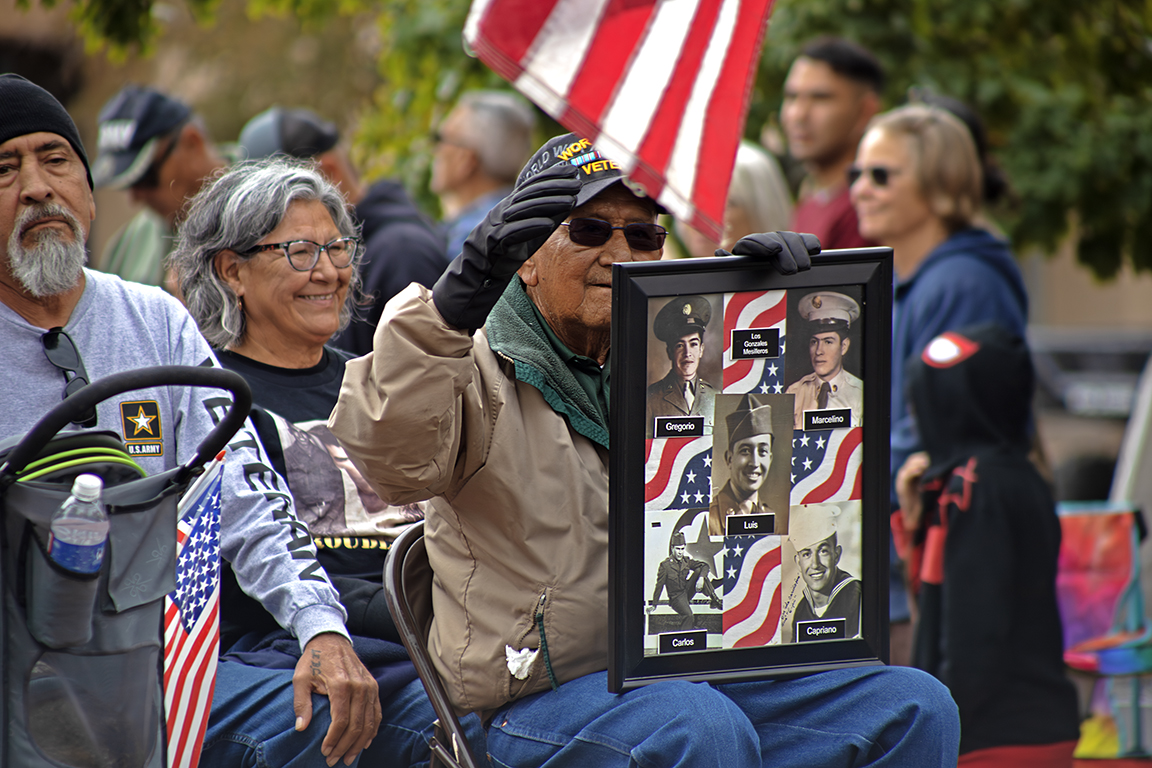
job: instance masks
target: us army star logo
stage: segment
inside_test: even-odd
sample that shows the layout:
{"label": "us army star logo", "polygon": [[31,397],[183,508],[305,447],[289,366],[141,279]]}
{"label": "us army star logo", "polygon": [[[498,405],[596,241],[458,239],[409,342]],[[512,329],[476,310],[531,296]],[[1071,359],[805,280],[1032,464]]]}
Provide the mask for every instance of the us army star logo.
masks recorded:
{"label": "us army star logo", "polygon": [[128,453],[133,456],[159,456],[163,454],[162,425],[157,401],[150,400],[146,401],[120,402],[122,429]]}

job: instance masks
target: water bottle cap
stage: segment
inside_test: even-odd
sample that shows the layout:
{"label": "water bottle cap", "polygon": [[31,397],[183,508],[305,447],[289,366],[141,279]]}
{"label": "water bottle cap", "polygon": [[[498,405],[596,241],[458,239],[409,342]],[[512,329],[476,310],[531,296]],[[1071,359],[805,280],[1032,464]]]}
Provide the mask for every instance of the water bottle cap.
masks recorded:
{"label": "water bottle cap", "polygon": [[72,490],[72,495],[77,498],[86,501],[94,501],[99,499],[103,487],[102,479],[98,476],[91,474],[82,474],[76,477]]}

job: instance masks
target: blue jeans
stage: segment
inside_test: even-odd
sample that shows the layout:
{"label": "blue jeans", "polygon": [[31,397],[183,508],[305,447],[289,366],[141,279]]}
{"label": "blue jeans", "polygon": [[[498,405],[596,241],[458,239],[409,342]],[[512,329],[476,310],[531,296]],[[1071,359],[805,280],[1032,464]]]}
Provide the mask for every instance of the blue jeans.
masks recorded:
{"label": "blue jeans", "polygon": [[[327,697],[313,694],[313,720],[304,732],[295,731],[291,670],[262,668],[222,659],[218,669],[211,713],[200,764],[214,768],[328,768],[320,747],[330,722]],[[383,717],[378,733],[355,765],[376,768],[410,768],[427,765],[430,758],[428,744],[436,716],[419,679],[412,681],[382,702]],[[484,732],[476,715],[461,720],[474,750],[480,756],[484,754]]]}
{"label": "blue jeans", "polygon": [[488,732],[488,751],[494,766],[535,767],[635,766],[662,768],[675,766],[741,768],[752,766],[827,768],[834,766],[906,766],[910,768],[956,767],[959,739],[958,711],[946,688],[929,675],[911,668],[868,667],[825,672],[793,680],[717,685],[672,681],[656,683],[620,695],[608,694],[606,673],[597,673],[563,684],[558,691],[543,692],[510,704],[497,713]]}

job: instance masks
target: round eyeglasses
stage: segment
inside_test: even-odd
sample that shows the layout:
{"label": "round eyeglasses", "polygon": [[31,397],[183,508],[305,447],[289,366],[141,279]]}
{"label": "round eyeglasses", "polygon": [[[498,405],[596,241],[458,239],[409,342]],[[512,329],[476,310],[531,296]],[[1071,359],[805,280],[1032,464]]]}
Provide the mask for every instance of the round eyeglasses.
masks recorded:
{"label": "round eyeglasses", "polygon": [[327,252],[329,258],[334,267],[341,269],[351,266],[359,254],[359,239],[354,237],[341,237],[322,245],[309,240],[297,240],[279,243],[260,245],[248,251],[245,255],[253,255],[260,252],[272,250],[282,250],[292,268],[302,272],[312,271],[318,263],[321,252]]}

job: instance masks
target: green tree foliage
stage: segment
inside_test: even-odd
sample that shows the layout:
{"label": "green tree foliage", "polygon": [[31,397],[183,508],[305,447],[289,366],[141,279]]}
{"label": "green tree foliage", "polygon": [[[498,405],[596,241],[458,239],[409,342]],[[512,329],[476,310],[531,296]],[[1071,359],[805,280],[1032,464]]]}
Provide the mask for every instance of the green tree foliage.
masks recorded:
{"label": "green tree foliage", "polygon": [[890,74],[885,103],[898,106],[910,86],[925,86],[973,105],[987,123],[992,154],[1007,174],[1014,192],[1010,203],[993,212],[1020,247],[1038,246],[1050,252],[1075,224],[1079,259],[1101,277],[1114,277],[1126,257],[1139,270],[1152,269],[1152,49],[1149,38],[1152,2],[1143,0],[987,0],[780,0],[775,11],[758,80],[757,99],[748,128],[754,132],[778,108],[781,84],[798,45],[816,34],[838,34],[853,38],[876,52]]}
{"label": "green tree foliage", "polygon": [[[988,126],[992,154],[1008,175],[1014,192],[1010,202],[994,213],[1019,247],[1036,246],[1051,252],[1072,228],[1078,237],[1078,257],[1101,277],[1114,276],[1126,258],[1140,271],[1152,268],[1152,0],[778,0],[759,72],[747,133],[754,138],[779,109],[781,84],[800,43],[825,32],[853,38],[876,52],[889,71],[886,105],[899,105],[910,86],[921,86],[963,100],[979,110]],[[503,82],[463,50],[461,32],[470,2],[459,0],[247,0],[250,14],[294,15],[304,23],[321,23],[336,15],[373,13],[382,42],[376,66],[381,80],[357,137],[359,159],[370,164],[370,174],[399,174],[414,191],[425,189],[431,144],[428,134],[463,89],[501,86]],[[151,0],[78,0],[76,13],[89,37],[118,49],[148,44],[156,33]],[[218,0],[184,0],[198,17],[210,18]]]}

